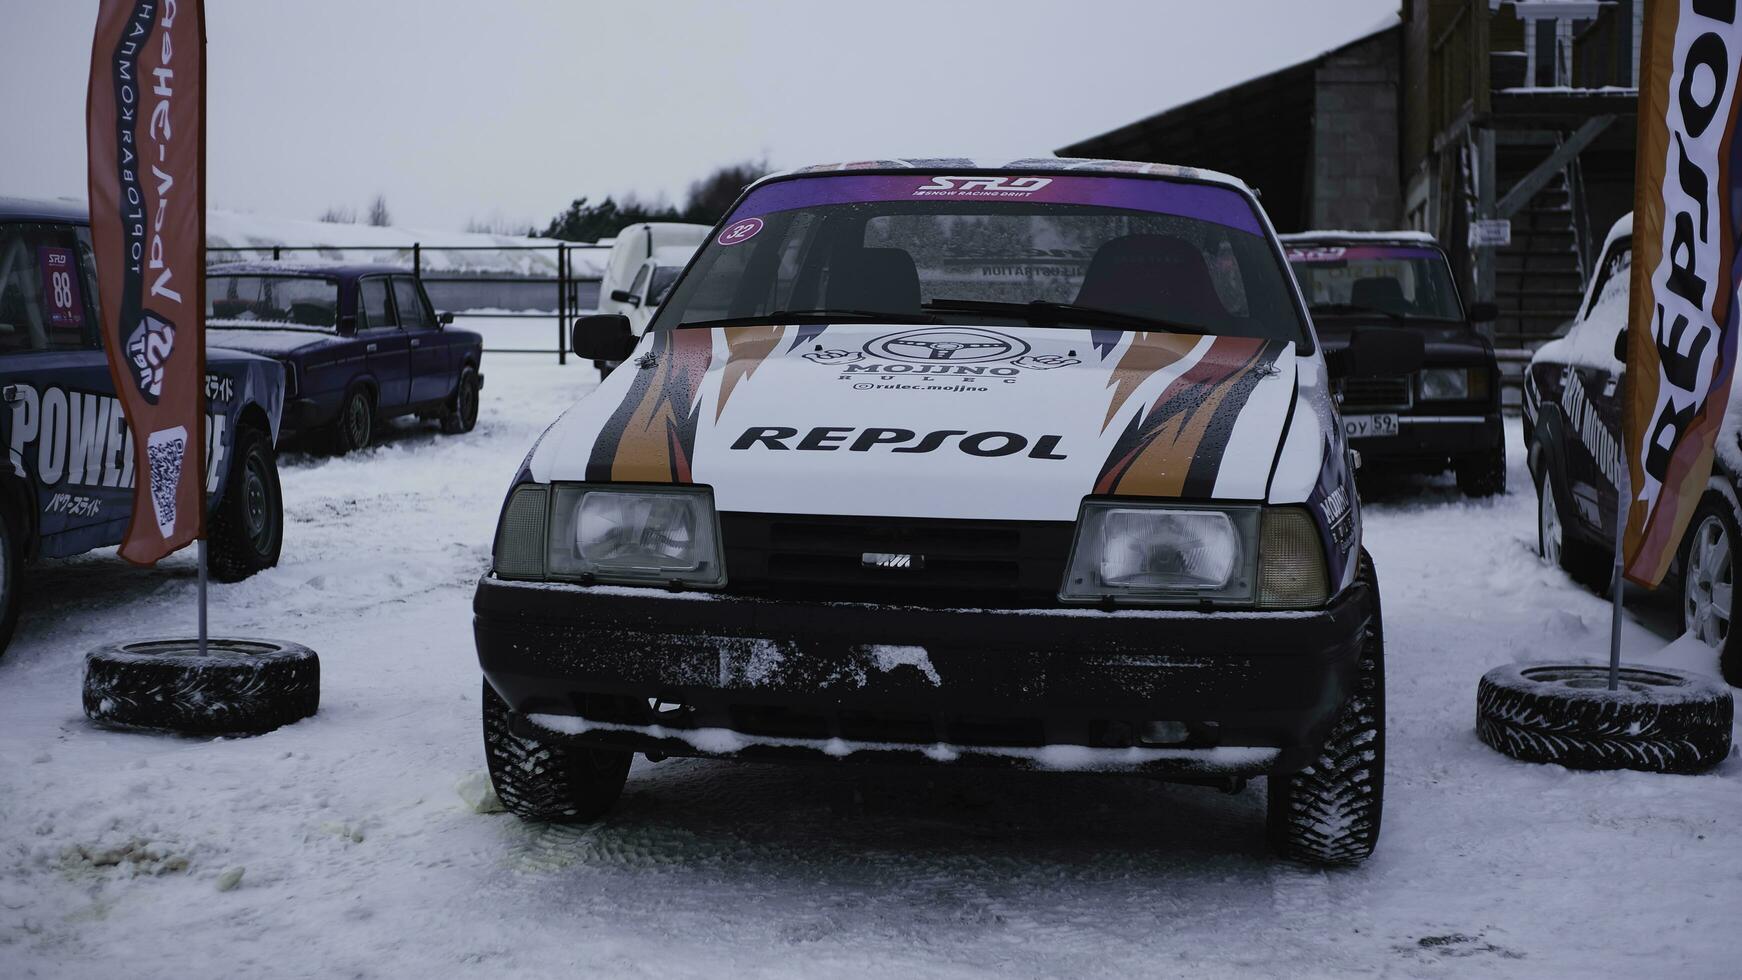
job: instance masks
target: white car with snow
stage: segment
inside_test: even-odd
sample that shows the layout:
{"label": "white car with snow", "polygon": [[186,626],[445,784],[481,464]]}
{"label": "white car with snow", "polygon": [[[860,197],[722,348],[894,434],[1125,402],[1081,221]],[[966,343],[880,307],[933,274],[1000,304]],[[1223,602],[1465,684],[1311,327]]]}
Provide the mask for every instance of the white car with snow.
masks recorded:
{"label": "white car with snow", "polygon": [[[1364,859],[1380,829],[1384,735],[1383,646],[1377,576],[1365,553],[1346,437],[1329,391],[1326,358],[1267,217],[1246,185],[1218,174],[1166,166],[1047,158],[989,166],[966,160],[898,161],[779,174],[753,184],[715,231],[640,339],[621,315],[587,316],[574,325],[576,352],[626,364],[543,434],[512,483],[474,606],[489,772],[506,807],[529,820],[590,820],[604,813],[622,790],[632,755],[1012,765],[1146,774],[1237,789],[1250,776],[1268,776],[1270,839],[1283,855],[1326,864]],[[1338,356],[1347,375],[1397,376],[1419,368],[1423,343],[1410,331],[1361,330]]]}
{"label": "white car with snow", "polygon": [[[1533,357],[1526,374],[1523,404],[1525,446],[1538,497],[1539,552],[1584,584],[1598,589],[1611,580],[1618,515],[1617,489],[1625,477],[1621,449],[1622,383],[1631,280],[1632,215],[1625,216],[1612,227],[1578,313],[1563,336],[1544,345]],[[1665,581],[1668,588],[1680,590],[1684,627],[1720,652],[1720,667],[1728,683],[1742,686],[1742,640],[1732,639],[1732,627],[1741,613],[1735,591],[1735,555],[1742,542],[1737,484],[1742,476],[1742,432],[1737,413],[1738,389],[1719,432],[1712,476]]]}

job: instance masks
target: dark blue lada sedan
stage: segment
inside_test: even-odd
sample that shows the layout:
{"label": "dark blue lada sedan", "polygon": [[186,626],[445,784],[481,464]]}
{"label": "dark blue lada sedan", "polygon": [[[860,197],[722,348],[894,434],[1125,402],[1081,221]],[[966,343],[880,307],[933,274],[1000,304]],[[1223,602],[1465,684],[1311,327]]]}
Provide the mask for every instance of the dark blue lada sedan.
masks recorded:
{"label": "dark blue lada sedan", "polygon": [[451,327],[451,314],[435,315],[420,281],[408,270],[383,266],[289,265],[278,262],[213,265],[207,272],[208,344],[270,356],[285,364],[288,393],[283,422],[285,430],[324,438],[337,453],[367,447],[380,421],[409,414],[440,421],[444,433],[470,432],[477,418],[481,385],[481,336]]}

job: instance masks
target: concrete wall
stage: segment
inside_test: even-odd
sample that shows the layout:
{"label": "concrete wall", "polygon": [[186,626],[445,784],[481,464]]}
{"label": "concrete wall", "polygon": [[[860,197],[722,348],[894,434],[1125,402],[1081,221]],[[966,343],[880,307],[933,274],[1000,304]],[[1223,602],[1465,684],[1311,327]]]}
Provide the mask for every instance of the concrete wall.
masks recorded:
{"label": "concrete wall", "polygon": [[1360,44],[1354,45],[1328,56],[1316,68],[1310,206],[1311,227],[1359,230],[1387,230],[1403,227],[1402,189],[1399,170],[1400,31],[1388,31]]}

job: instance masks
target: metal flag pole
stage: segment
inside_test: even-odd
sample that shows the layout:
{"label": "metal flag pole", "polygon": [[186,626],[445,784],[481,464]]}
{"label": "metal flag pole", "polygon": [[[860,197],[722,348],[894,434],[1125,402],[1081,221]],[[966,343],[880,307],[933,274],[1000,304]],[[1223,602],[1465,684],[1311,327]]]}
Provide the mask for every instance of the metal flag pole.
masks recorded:
{"label": "metal flag pole", "polygon": [[[1616,525],[1612,574],[1612,618],[1610,636],[1609,665],[1607,686],[1609,691],[1618,691],[1624,583],[1625,540],[1630,504],[1630,470],[1624,459],[1622,465],[1617,467],[1618,475],[1616,509]],[[1617,389],[1618,399],[1622,405],[1626,404],[1627,381],[1624,361]],[[1624,413],[1620,427],[1620,444],[1624,450],[1629,444],[1626,438],[1626,421]]]}
{"label": "metal flag pole", "polygon": [[207,656],[208,634],[208,607],[207,603],[208,581],[207,546],[206,536],[202,535],[197,540],[198,587],[198,652],[201,657]]}
{"label": "metal flag pole", "polygon": [[1610,636],[1608,690],[1615,692],[1618,688],[1618,677],[1620,658],[1624,580],[1623,573],[1623,542],[1627,512],[1625,491],[1627,479],[1623,474],[1619,504],[1618,526],[1615,543],[1615,555],[1612,573],[1612,618]]}

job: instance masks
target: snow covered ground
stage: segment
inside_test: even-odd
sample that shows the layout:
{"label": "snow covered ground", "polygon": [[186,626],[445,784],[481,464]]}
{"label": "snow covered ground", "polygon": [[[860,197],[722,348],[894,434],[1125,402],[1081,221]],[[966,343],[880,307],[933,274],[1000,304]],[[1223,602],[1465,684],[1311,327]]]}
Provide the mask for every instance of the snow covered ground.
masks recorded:
{"label": "snow covered ground", "polygon": [[[483,766],[469,603],[508,479],[542,427],[594,382],[592,369],[539,356],[489,358],[481,424],[466,437],[405,425],[382,446],[344,460],[293,454],[282,460],[289,517],[280,567],[212,594],[216,631],[302,641],[322,655],[324,697],[317,717],[257,739],[208,741],[103,732],[85,722],[78,699],[83,651],[116,638],[192,631],[194,581],[191,555],[143,572],[105,554],[32,567],[26,619],[0,667],[0,977],[303,977],[1128,976],[1733,976],[1742,957],[1742,758],[1701,777],[1582,773],[1510,762],[1473,736],[1475,683],[1488,667],[1521,658],[1605,655],[1607,606],[1534,558],[1534,506],[1513,426],[1511,496],[1466,502],[1442,480],[1369,506],[1366,533],[1383,581],[1388,627],[1389,756],[1385,829],[1374,859],[1358,869],[1326,874],[1276,863],[1263,850],[1263,786],[1239,794],[1071,773],[783,768],[690,761],[637,762],[624,801],[603,825],[545,829],[468,810],[454,787]],[[1624,636],[1630,656],[1715,670],[1715,657],[1631,621]]]}

